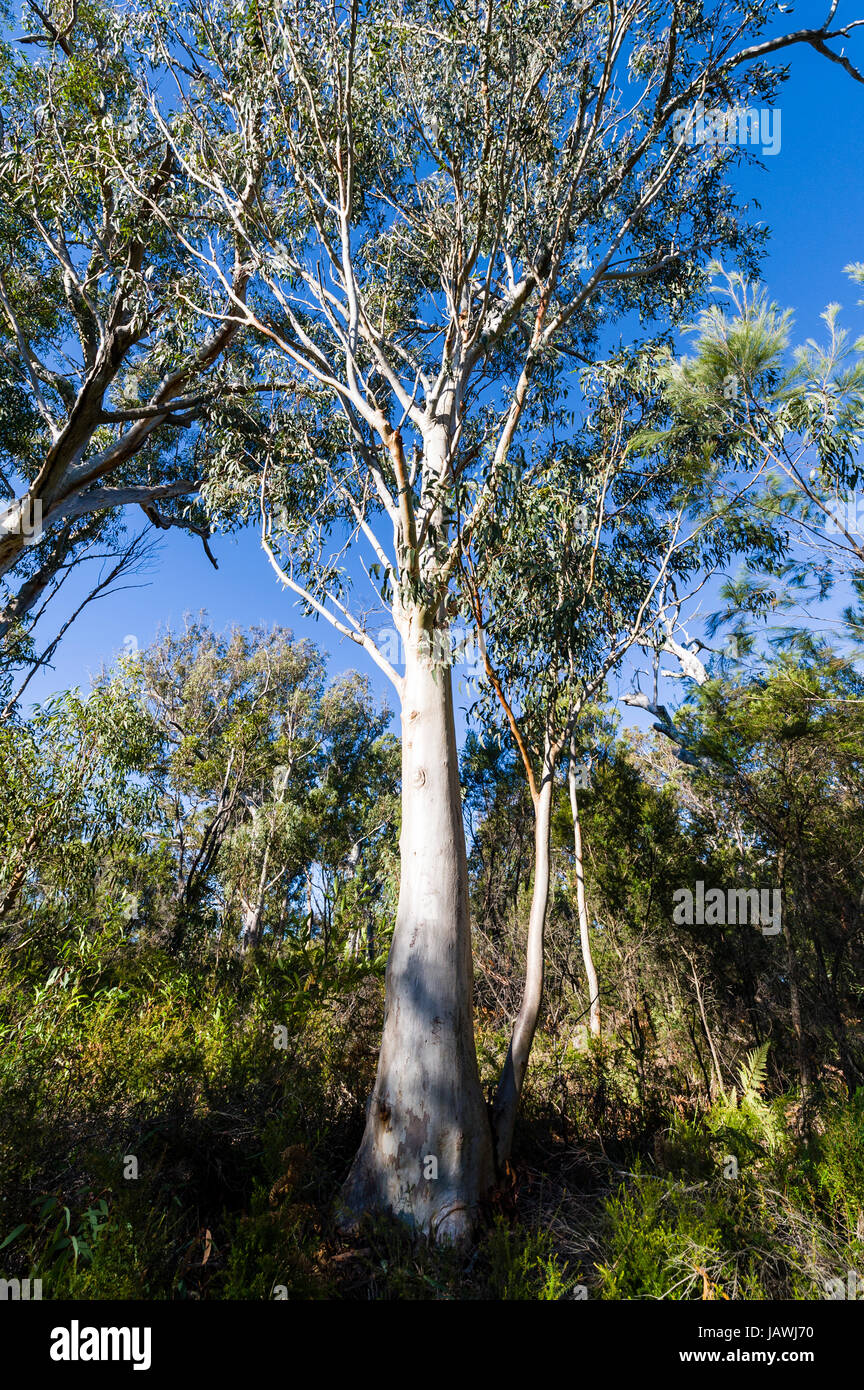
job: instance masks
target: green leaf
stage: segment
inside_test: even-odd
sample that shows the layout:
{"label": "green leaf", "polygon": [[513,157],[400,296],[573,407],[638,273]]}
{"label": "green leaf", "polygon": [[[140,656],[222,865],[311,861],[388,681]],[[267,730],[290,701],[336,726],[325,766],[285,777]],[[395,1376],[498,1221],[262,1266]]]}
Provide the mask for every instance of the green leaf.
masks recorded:
{"label": "green leaf", "polygon": [[0,1250],[8,1246],[23,1232],[28,1229],[28,1223],[22,1223],[13,1230],[0,1244]]}

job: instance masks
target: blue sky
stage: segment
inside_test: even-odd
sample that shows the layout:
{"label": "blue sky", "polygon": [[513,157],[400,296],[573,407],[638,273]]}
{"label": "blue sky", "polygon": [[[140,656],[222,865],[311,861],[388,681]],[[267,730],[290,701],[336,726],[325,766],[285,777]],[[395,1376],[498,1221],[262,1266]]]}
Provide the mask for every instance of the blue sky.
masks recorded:
{"label": "blue sky", "polygon": [[[764,169],[741,167],[734,176],[743,197],[759,200],[758,216],[772,231],[762,274],[772,298],[795,311],[794,341],[821,335],[819,315],[831,300],[844,306],[843,320],[857,335],[864,327],[864,312],[856,306],[862,290],[847,279],[842,267],[864,257],[864,85],[854,82],[842,69],[804,48],[792,51],[790,79],[780,93],[781,147],[777,155],[764,158]],[[220,569],[213,570],[198,539],[170,531],[164,540],[148,585],[99,600],[84,610],[55,655],[53,669],[38,673],[28,688],[28,698],[38,701],[73,684],[86,687],[103,664],[110,664],[131,637],[141,646],[149,644],[160,626],[181,624],[184,613],[206,609],[213,625],[220,629],[232,624],[279,623],[313,639],[329,653],[333,675],[352,667],[368,674],[375,690],[395,705],[388,682],[355,645],[338,637],[326,623],[306,619],[275,577],[253,533],[233,537],[217,536],[211,544]],[[795,14],[796,25],[820,21],[826,6],[806,4]],[[853,36],[847,50],[864,67],[864,37]],[[41,636],[49,641],[60,619],[53,612]],[[65,601],[72,608],[72,590]]]}

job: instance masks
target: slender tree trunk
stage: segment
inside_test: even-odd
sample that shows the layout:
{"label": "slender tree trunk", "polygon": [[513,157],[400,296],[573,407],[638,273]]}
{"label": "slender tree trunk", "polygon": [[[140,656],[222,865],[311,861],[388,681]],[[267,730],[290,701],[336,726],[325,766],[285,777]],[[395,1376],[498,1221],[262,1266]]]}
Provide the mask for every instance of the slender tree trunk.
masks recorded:
{"label": "slender tree trunk", "polygon": [[838,1058],[850,1098],[854,1095],[855,1091],[861,1080],[861,1073],[853,1055],[841,1002],[837,989],[836,978],[829,971],[822,944],[818,936],[814,930],[812,942],[817,963],[820,983],[820,991],[825,1002],[828,1020],[837,1048]]}
{"label": "slender tree trunk", "polygon": [[544,760],[543,779],[534,801],[535,823],[535,868],[528,930],[525,985],[522,1002],[515,1023],[506,1059],[493,1104],[493,1124],[496,1164],[502,1172],[510,1156],[517,1112],[532,1044],[539,1016],[543,993],[545,929],[550,883],[550,852],[551,812],[554,783],[554,759],[547,748]]}
{"label": "slender tree trunk", "polygon": [[241,895],[244,928],[242,938],[242,949],[243,953],[259,946],[261,938],[263,909],[272,840],[272,828],[268,833],[255,898],[251,902]]}
{"label": "slender tree trunk", "polygon": [[798,979],[798,968],[790,930],[783,912],[783,937],[786,950],[787,970],[789,985],[790,1011],[796,1043],[797,1060],[802,1101],[806,1102],[809,1096],[810,1080],[808,1051],[803,1028]]}
{"label": "slender tree trunk", "polygon": [[786,893],[785,875],[786,847],[781,844],[778,856],[778,880],[781,896],[781,914],[782,934],[785,946],[791,1017],[795,1039],[802,1104],[806,1109],[809,1099],[811,1083],[808,1046],[803,1026],[799,986],[799,970],[789,922],[789,906]]}
{"label": "slender tree trunk", "polygon": [[694,960],[690,955],[685,952],[691,965],[692,975],[701,1023],[709,1049],[712,1061],[714,1075],[716,1079],[716,1092],[712,1085],[710,1089],[711,1097],[723,1091],[724,1081],[719,1057],[709,1025],[702,992]]}
{"label": "slender tree trunk", "polygon": [[601,1036],[601,1017],[598,980],[591,947],[584,883],[582,837],[576,790],[575,751],[571,745],[569,769],[569,791],[574,833],[574,853],[577,905],[582,959],[589,990],[589,1026],[592,1036]]}
{"label": "slender tree trunk", "polygon": [[12,875],[0,902],[0,922],[4,919],[13,909],[26,878],[28,869],[30,865],[30,857],[38,842],[39,838],[36,831],[32,830],[29,834],[23,850],[19,866]]}
{"label": "slender tree trunk", "polygon": [[436,663],[429,639],[424,640],[421,610],[410,611],[405,622],[406,671],[402,695],[402,788],[401,873],[398,913],[387,966],[385,1022],[375,1085],[368,1107],[365,1134],[341,1195],[341,1223],[351,1229],[364,1212],[391,1212],[422,1233],[455,1240],[469,1234],[494,1181],[491,1132],[477,1067],[473,1025],[473,981],[466,853],[449,666]]}

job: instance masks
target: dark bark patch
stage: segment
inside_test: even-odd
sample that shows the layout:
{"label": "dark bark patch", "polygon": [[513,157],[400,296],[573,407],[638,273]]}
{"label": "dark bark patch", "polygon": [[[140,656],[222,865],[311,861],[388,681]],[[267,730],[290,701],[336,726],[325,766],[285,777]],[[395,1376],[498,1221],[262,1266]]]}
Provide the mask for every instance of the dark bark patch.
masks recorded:
{"label": "dark bark patch", "polygon": [[422,1167],[422,1159],[428,1150],[430,1121],[428,1114],[420,1115],[412,1111],[406,1121],[404,1132],[404,1138],[400,1141],[397,1161],[401,1169],[417,1167]]}

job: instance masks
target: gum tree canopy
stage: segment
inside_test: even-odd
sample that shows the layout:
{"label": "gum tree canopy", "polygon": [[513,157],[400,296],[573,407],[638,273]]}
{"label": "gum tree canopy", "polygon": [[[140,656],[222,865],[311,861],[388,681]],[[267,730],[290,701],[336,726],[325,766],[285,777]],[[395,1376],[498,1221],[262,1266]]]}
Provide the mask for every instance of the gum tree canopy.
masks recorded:
{"label": "gum tree canopy", "polygon": [[[185,180],[152,116],[135,71],[136,31],[128,15],[104,3],[59,3],[25,9],[25,32],[0,40],[0,642],[43,604],[92,544],[116,542],[120,510],[139,505],[156,527],[181,526],[206,538],[206,519],[189,500],[197,491],[203,435],[196,427],[211,400],[246,385],[234,362],[239,323],[222,312],[230,301],[216,284],[213,297],[189,294],[192,275],[178,229],[187,237],[206,237],[208,223],[197,185]],[[242,297],[246,278],[236,259],[230,273],[233,295]],[[13,23],[7,4],[0,3],[0,16]]]}
{"label": "gum tree canopy", "polygon": [[[188,244],[207,286],[231,297],[234,317],[258,335],[260,374],[297,382],[222,414],[220,459],[206,486],[211,510],[234,522],[259,515],[266,554],[286,586],[365,649],[393,681],[402,711],[402,886],[388,970],[384,1036],[364,1137],[342,1194],[346,1222],[369,1210],[393,1211],[422,1231],[456,1237],[467,1231],[496,1178],[491,1128],[475,1055],[467,875],[450,676],[448,628],[463,550],[483,516],[498,505],[502,473],[565,425],[574,365],[591,358],[600,332],[623,317],[664,320],[694,303],[707,255],[727,252],[748,264],[753,246],[723,177],[741,150],[689,144],[677,114],[692,108],[765,105],[777,90],[772,55],[797,42],[825,49],[848,30],[830,26],[779,36],[776,3],[575,3],[569,0],[273,0],[196,0],[190,6],[152,5],[145,16],[152,98],[178,167],[211,200],[214,233]],[[399,671],[377,647],[351,584],[360,562],[345,558],[354,546],[370,560],[405,654]],[[233,285],[235,239],[250,280],[242,296]],[[531,543],[514,529],[507,543]]]}

